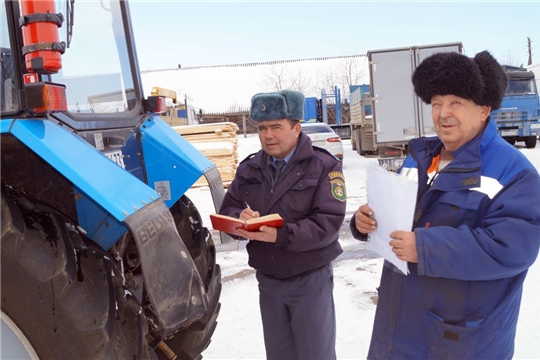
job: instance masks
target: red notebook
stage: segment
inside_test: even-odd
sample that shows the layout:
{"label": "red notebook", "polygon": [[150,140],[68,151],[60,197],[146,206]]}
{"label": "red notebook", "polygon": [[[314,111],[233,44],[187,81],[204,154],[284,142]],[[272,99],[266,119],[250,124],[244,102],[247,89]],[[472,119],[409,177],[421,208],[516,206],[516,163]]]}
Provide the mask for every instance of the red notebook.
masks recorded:
{"label": "red notebook", "polygon": [[258,231],[263,224],[272,227],[281,228],[283,225],[283,220],[279,214],[276,213],[254,218],[245,221],[236,218],[218,214],[210,214],[210,217],[213,229],[233,234],[236,229],[241,228],[248,231]]}

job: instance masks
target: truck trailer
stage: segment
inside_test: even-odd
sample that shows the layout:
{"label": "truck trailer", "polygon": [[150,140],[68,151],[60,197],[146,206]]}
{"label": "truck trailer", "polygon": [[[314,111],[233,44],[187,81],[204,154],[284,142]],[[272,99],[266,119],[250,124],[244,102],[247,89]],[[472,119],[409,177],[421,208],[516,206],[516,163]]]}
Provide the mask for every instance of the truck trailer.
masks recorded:
{"label": "truck trailer", "polygon": [[[217,167],[165,123],[159,114],[165,110],[165,97],[159,96],[144,98],[128,3],[123,0],[108,0],[84,2],[47,0],[3,0],[0,13],[1,39],[0,97],[1,189],[1,292],[2,358],[73,359],[200,359],[216,327],[220,308],[221,274],[212,237],[202,221],[196,205],[186,196],[186,191],[202,176],[206,177],[217,213],[225,192]],[[60,12],[58,4],[66,6],[64,14]]]}
{"label": "truck trailer", "polygon": [[350,106],[350,134],[352,150],[358,151],[358,155],[375,154],[373,127],[373,119],[371,107],[371,101],[370,88],[369,84],[364,84],[362,85],[354,85],[350,86],[350,98],[349,102]]}

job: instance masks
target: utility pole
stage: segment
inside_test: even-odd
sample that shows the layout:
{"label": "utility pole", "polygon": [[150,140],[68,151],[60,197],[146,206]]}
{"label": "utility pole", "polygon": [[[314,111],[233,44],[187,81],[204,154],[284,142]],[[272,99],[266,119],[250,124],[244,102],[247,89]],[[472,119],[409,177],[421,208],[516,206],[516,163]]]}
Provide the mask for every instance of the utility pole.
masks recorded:
{"label": "utility pole", "polygon": [[528,54],[529,52],[528,64],[529,66],[532,65],[532,56],[531,41],[529,37],[527,37],[528,41]]}

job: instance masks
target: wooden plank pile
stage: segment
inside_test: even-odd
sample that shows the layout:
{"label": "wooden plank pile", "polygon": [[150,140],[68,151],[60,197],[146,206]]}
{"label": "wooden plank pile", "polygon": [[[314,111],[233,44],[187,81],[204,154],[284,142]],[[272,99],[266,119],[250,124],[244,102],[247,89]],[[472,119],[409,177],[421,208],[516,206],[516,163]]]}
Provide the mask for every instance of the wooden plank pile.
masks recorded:
{"label": "wooden plank pile", "polygon": [[[218,123],[180,126],[173,126],[172,128],[204,155],[215,164],[221,176],[224,187],[228,187],[234,178],[239,162],[237,149],[238,145],[237,132],[239,128],[235,123],[229,122]],[[205,176],[201,176],[197,182],[192,187],[208,186]]]}

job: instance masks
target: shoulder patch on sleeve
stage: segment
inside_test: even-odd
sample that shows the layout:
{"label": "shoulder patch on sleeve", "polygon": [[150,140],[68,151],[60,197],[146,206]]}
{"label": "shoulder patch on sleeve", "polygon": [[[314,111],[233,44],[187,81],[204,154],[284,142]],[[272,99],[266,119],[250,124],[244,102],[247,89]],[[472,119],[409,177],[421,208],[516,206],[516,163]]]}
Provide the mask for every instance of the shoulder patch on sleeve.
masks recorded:
{"label": "shoulder patch on sleeve", "polygon": [[328,175],[331,181],[337,178],[339,178],[343,180],[343,181],[345,180],[344,176],[342,172],[330,172]]}
{"label": "shoulder patch on sleeve", "polygon": [[346,190],[344,177],[342,173],[340,172],[330,172],[328,175],[330,179],[332,196],[338,200],[342,202],[346,201],[347,196],[346,194]]}

